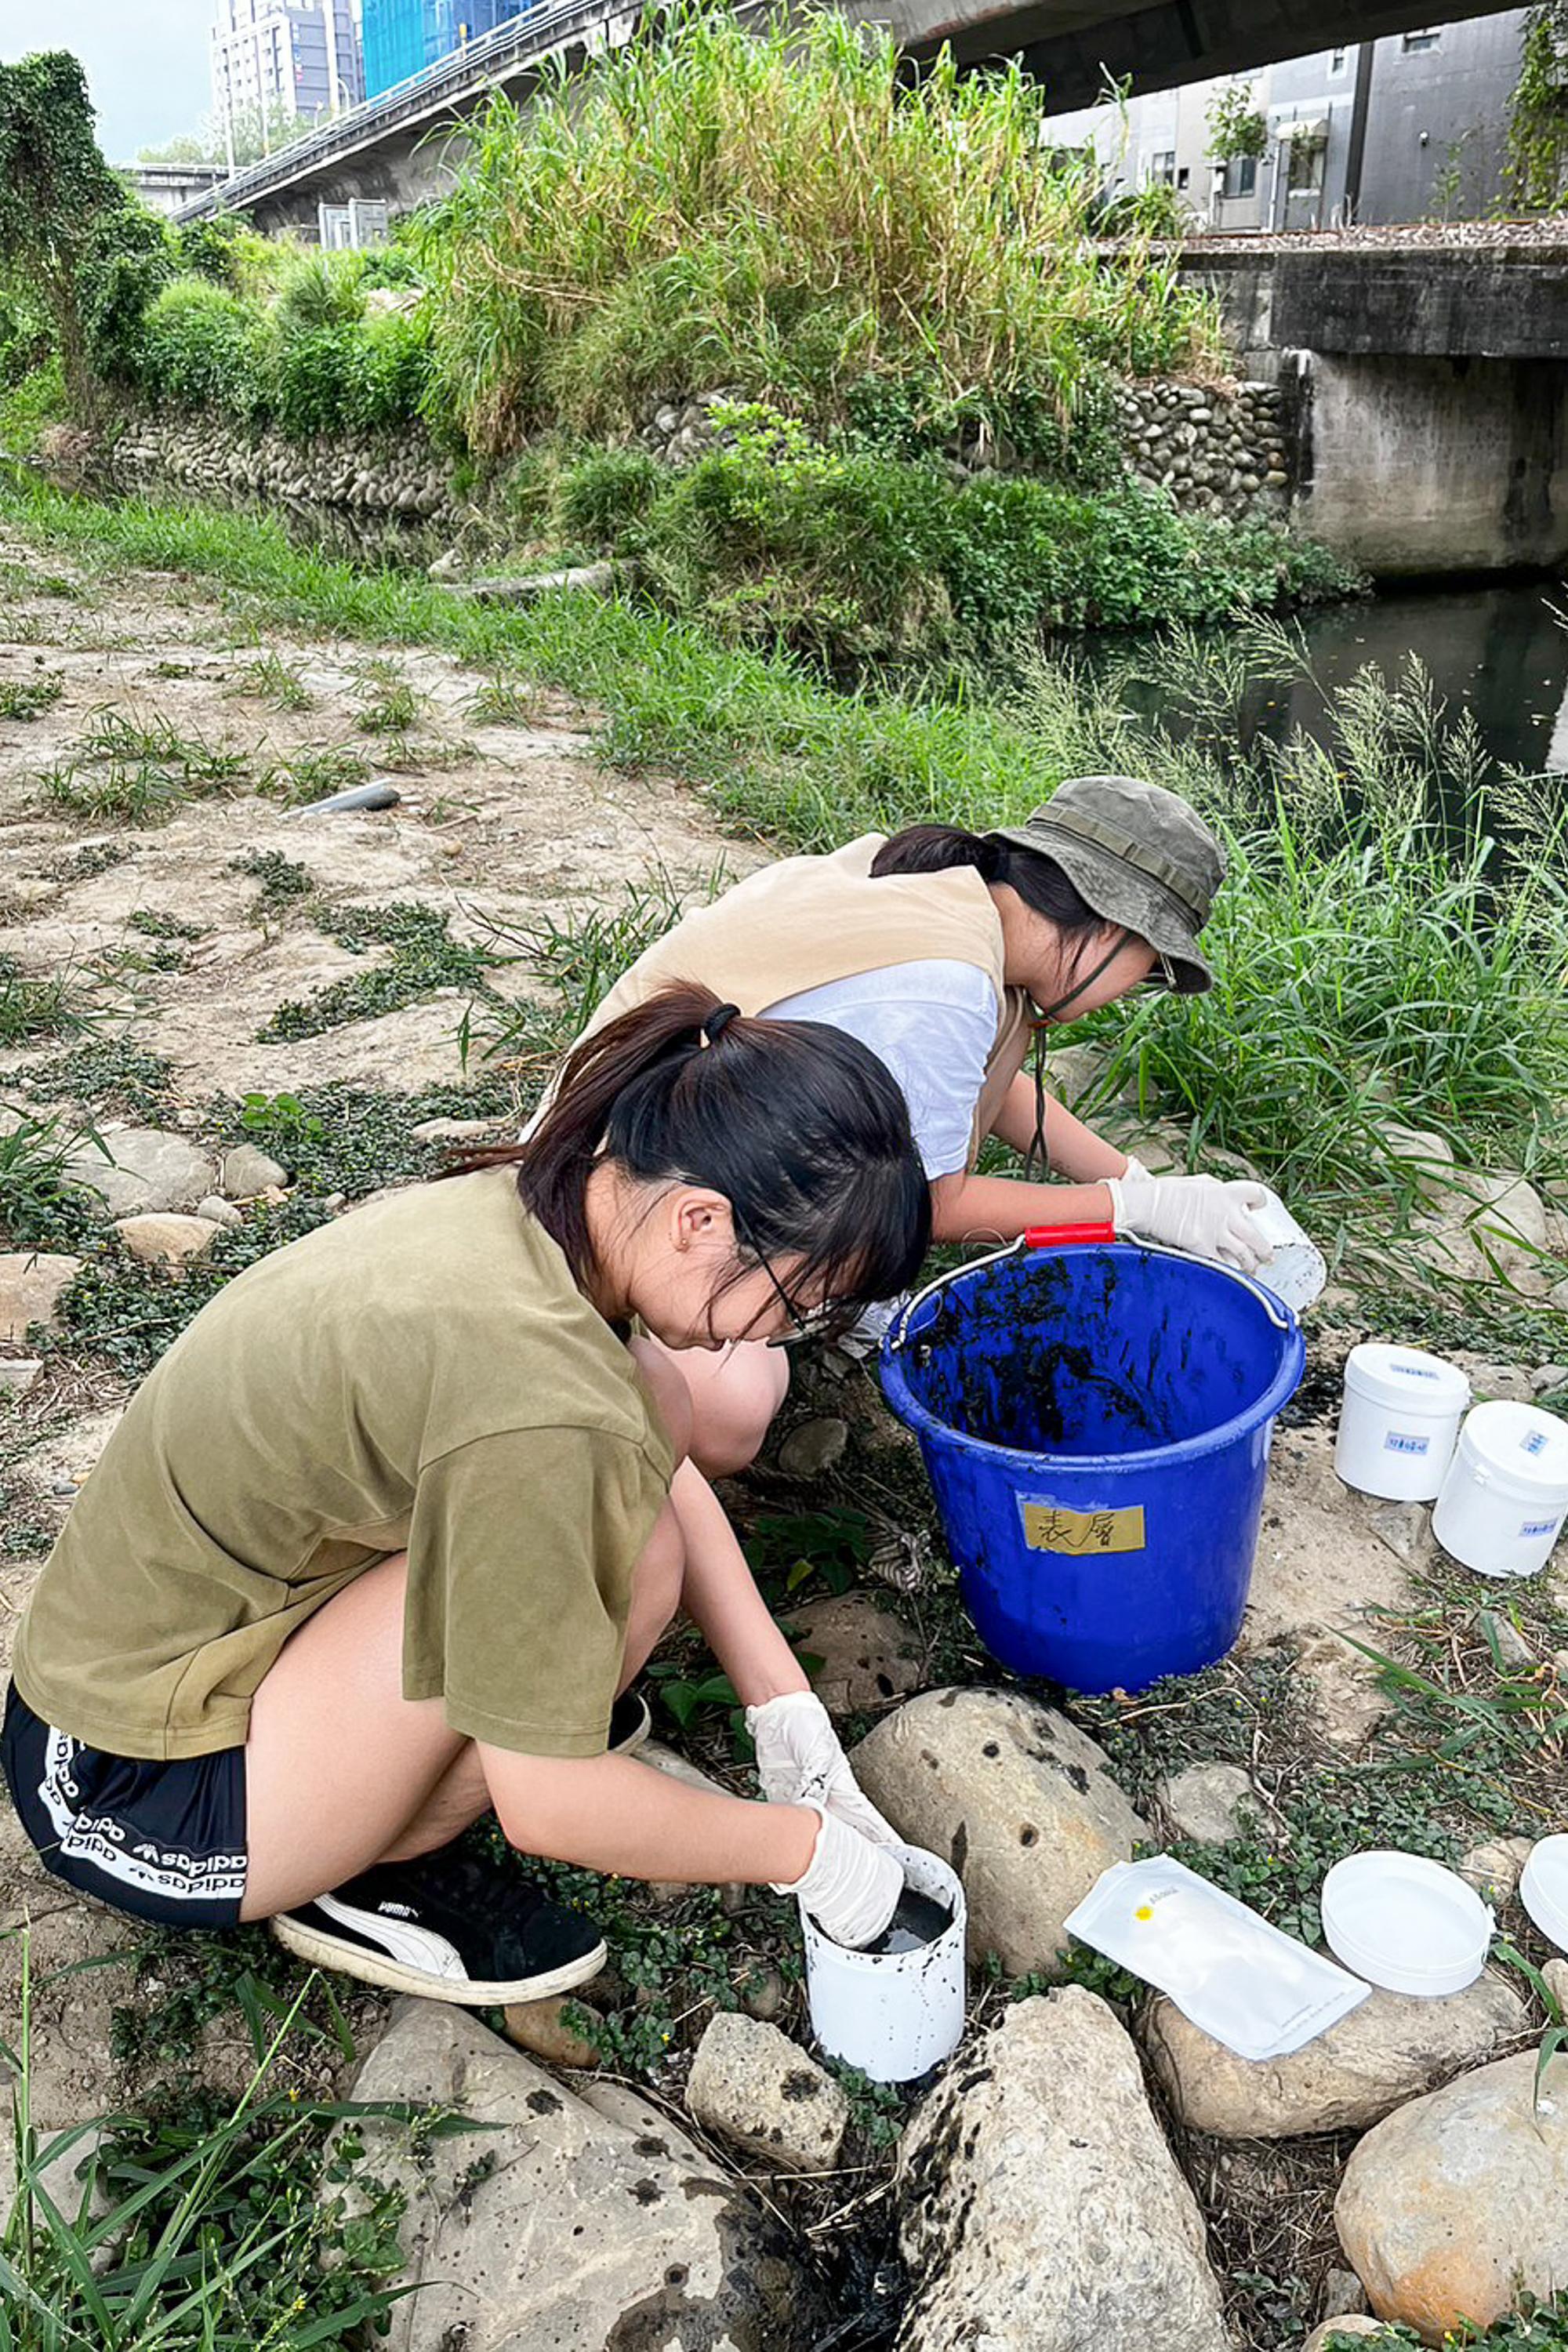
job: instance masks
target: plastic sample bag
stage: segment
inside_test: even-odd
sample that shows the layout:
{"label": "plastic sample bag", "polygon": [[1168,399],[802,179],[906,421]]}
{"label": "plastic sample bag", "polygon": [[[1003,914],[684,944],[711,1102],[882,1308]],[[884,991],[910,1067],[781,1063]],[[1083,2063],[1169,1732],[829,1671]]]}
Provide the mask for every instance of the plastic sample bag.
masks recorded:
{"label": "plastic sample bag", "polygon": [[1173,1859],[1158,1856],[1109,1868],[1065,1923],[1068,1933],[1167,1994],[1190,2022],[1245,2060],[1260,2061],[1296,2052],[1361,2003],[1372,1988],[1279,1930],[1233,1897]]}

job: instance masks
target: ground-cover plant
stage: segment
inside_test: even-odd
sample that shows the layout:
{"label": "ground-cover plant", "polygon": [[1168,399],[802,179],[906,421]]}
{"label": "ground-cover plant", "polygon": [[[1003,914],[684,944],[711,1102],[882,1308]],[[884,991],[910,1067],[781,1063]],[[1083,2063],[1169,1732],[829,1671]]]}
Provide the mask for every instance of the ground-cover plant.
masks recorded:
{"label": "ground-cover plant", "polygon": [[252,877],[258,885],[254,912],[263,919],[277,915],[311,895],[315,887],[313,877],[303,865],[287,858],[281,852],[249,849],[230,861],[228,871]]}
{"label": "ground-cover plant", "polygon": [[83,1146],[83,1135],[68,1130],[58,1118],[15,1108],[0,1124],[0,1250],[62,1249],[80,1240],[95,1221],[89,1203],[67,1176],[67,1160]]}
{"label": "ground-cover plant", "polygon": [[173,1107],[173,1066],[168,1060],[122,1036],[99,1036],[45,1061],[32,1063],[9,1081],[37,1101],[61,1098],[89,1105],[97,1111],[113,1111],[156,1121],[167,1117]]}
{"label": "ground-cover plant", "polygon": [[[618,903],[608,909],[595,906],[576,909],[563,923],[546,912],[525,932],[497,926],[492,936],[553,986],[562,1005],[560,1026],[563,1045],[577,1035],[614,981],[690,908],[710,902],[731,879],[722,858],[700,874],[686,880],[660,864],[647,877],[628,887]],[[485,1036],[488,1055],[506,1057],[522,1038],[537,1040],[537,1008],[529,1005],[502,1011]]]}
{"label": "ground-cover plant", "polygon": [[963,79],[945,55],[913,88],[902,88],[892,37],[822,10],[776,28],[742,24],[727,11],[694,7],[672,13],[665,37],[607,55],[586,82],[547,84],[522,113],[494,101],[452,194],[430,210],[422,241],[439,411],[455,413],[474,449],[491,455],[514,449],[539,421],[588,433],[626,427],[652,391],[729,385],[823,422],[846,415],[849,388],[869,378],[917,378],[950,399],[983,388],[1002,424],[1012,398],[1047,402],[1066,420],[1109,367],[1133,373],[1204,362],[1215,347],[1205,309],[1178,286],[1174,268],[1138,248],[1107,258],[1090,247],[1091,170],[1041,167],[1042,97],[1016,70]]}
{"label": "ground-cover plant", "polygon": [[310,1035],[348,1022],[374,1017],[451,987],[490,998],[494,992],[486,976],[500,960],[488,950],[453,940],[448,929],[449,917],[440,909],[416,903],[396,903],[380,907],[353,907],[321,910],[317,919],[327,935],[356,955],[382,947],[391,951],[367,971],[345,976],[305,1000],[280,1003],[258,1034],[260,1042],[290,1040]]}

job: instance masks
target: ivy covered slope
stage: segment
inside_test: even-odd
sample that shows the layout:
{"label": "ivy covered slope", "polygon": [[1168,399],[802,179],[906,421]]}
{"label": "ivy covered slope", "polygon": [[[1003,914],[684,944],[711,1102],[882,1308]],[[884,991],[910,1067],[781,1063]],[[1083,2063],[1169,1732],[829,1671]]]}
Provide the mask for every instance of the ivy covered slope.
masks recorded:
{"label": "ivy covered slope", "polygon": [[[133,411],[211,419],[240,434],[428,436],[463,497],[489,518],[477,551],[488,563],[610,553],[641,593],[736,642],[784,646],[835,668],[998,656],[1043,629],[1209,619],[1344,591],[1342,570],[1266,520],[1237,528],[1191,514],[1128,474],[1115,404],[1118,386],[1160,376],[1217,382],[1224,368],[1212,314],[1144,236],[1100,242],[1093,174],[1042,151],[1040,97],[1017,75],[961,80],[945,63],[913,92],[899,87],[895,49],[826,14],[758,37],[723,13],[689,13],[666,33],[544,90],[526,118],[497,100],[454,190],[373,255],[329,255],[260,239],[233,219],[174,230],[132,202],[99,157],[79,68],[58,55],[0,69],[0,131],[14,164],[0,234],[0,432],[12,446],[62,413],[103,438]],[[718,393],[713,445],[683,467],[657,465],[638,439],[651,400]]]}

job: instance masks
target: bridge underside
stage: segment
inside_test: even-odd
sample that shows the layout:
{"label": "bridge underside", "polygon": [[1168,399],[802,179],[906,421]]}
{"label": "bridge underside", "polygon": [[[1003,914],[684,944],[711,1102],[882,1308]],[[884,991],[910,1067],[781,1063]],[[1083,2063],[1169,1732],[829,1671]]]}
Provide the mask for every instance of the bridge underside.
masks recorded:
{"label": "bridge underside", "polygon": [[[1110,79],[1131,81],[1135,90],[1163,88],[1220,73],[1252,69],[1342,43],[1351,44],[1416,28],[1433,22],[1435,0],[1373,0],[1359,6],[1351,0],[1158,0],[1152,6],[1134,0],[1037,0],[1016,8],[1001,0],[851,0],[846,13],[892,24],[897,38],[916,56],[930,55],[945,41],[962,63],[973,65],[991,58],[1016,58],[1046,86],[1060,111],[1093,103]],[[1447,0],[1435,13],[1446,21],[1500,13],[1495,0]]]}

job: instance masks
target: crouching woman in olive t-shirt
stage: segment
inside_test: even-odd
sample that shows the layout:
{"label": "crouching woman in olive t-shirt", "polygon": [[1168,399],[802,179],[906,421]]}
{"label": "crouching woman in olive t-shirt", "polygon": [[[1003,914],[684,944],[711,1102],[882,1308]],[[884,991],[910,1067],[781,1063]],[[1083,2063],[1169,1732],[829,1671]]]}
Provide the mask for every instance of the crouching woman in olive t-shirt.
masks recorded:
{"label": "crouching woman in olive t-shirt", "polygon": [[[929,1235],[928,1193],[897,1083],[854,1038],[814,1024],[742,1019],[700,987],[670,988],[580,1046],[552,1111],[530,1140],[330,1223],[255,1264],[205,1307],[133,1398],[44,1569],[19,1636],[0,1753],[17,1812],[48,1869],[136,1916],[201,1927],[268,1918],[290,1950],[376,1984],[478,2005],[565,1990],[604,1962],[594,1927],[453,1841],[491,1808],[515,1848],[612,1874],[664,1880],[767,1883],[794,1892],[841,1941],[868,1942],[885,1927],[901,1885],[887,1837],[693,1464],[684,1384],[627,1326],[683,1349],[825,1328],[913,1279]],[[679,1608],[697,1622],[747,1706],[766,1804],[700,1791],[635,1759],[647,1715],[627,1686]]]}

